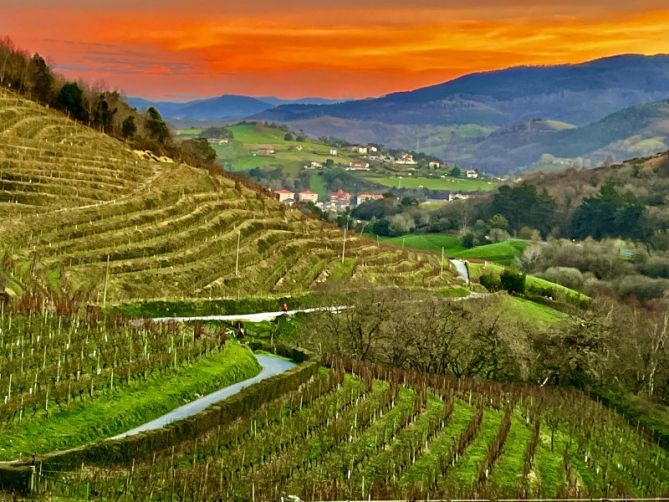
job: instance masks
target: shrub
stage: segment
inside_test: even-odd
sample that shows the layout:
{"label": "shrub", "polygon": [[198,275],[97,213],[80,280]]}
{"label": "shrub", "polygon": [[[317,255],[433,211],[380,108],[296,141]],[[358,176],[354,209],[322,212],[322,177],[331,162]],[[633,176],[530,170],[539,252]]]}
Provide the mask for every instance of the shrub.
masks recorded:
{"label": "shrub", "polygon": [[617,287],[619,295],[625,297],[633,296],[641,300],[647,300],[660,298],[664,297],[665,291],[669,285],[669,281],[658,279],[653,279],[638,275],[631,275],[625,277],[619,282]]}
{"label": "shrub", "polygon": [[571,289],[580,290],[583,288],[584,281],[583,274],[578,269],[571,267],[551,267],[539,276],[554,283],[560,284]]}
{"label": "shrub", "polygon": [[483,286],[490,292],[494,292],[498,291],[502,289],[500,278],[496,275],[492,273],[488,273],[480,276],[479,282]]}
{"label": "shrub", "polygon": [[526,284],[526,275],[519,272],[509,269],[505,269],[500,276],[501,287],[508,292],[511,293],[523,294],[525,292]]}
{"label": "shrub", "polygon": [[461,239],[461,243],[464,248],[469,249],[473,247],[474,247],[474,241],[475,237],[472,233],[468,233],[464,235],[463,235]]}
{"label": "shrub", "polygon": [[643,274],[653,278],[669,278],[669,258],[653,257],[638,266],[638,270]]}

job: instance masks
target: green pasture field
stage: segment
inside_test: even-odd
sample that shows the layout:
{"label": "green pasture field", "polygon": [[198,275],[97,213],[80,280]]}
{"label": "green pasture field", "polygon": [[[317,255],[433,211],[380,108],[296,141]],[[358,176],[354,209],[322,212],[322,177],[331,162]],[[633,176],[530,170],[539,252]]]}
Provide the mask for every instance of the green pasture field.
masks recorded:
{"label": "green pasture field", "polygon": [[405,176],[401,177],[393,176],[375,176],[371,174],[364,176],[368,181],[380,184],[388,187],[414,189],[423,188],[431,190],[444,190],[464,192],[485,191],[491,191],[497,187],[498,183],[489,180],[481,179],[470,179],[449,177],[441,178],[432,178],[416,176]]}

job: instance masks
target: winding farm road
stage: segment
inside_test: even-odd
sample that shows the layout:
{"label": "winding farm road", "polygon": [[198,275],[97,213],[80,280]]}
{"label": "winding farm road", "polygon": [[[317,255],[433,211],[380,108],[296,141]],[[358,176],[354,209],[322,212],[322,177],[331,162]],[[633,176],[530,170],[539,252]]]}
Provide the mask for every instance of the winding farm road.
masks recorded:
{"label": "winding farm road", "polygon": [[205,316],[177,317],[171,317],[153,318],[153,322],[161,323],[173,321],[178,322],[209,321],[229,321],[233,322],[237,321],[254,323],[257,322],[272,321],[283,315],[293,316],[299,313],[311,313],[325,311],[336,313],[350,307],[338,306],[332,307],[310,308],[308,309],[283,311],[246,314],[215,315]]}
{"label": "winding farm road", "polygon": [[159,429],[174,422],[188,418],[225,399],[240,392],[242,389],[274,376],[286,372],[297,365],[293,362],[274,356],[256,354],[256,358],[262,368],[259,374],[253,377],[221,389],[173,410],[166,414],[158,418],[109,439],[114,440],[138,434],[144,432]]}

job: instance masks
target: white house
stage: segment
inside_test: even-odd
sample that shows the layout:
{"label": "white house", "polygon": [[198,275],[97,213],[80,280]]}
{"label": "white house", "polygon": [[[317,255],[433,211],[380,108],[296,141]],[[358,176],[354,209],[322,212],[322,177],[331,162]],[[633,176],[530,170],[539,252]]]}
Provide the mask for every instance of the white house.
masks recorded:
{"label": "white house", "polygon": [[403,153],[395,160],[395,164],[406,165],[416,165],[417,163],[414,159],[412,154],[407,153]]}
{"label": "white house", "polygon": [[329,154],[333,156],[337,156],[338,154],[338,150],[335,148],[331,148],[329,152]]}
{"label": "white house", "polygon": [[318,202],[318,194],[312,191],[307,189],[302,191],[298,193],[298,200],[301,202],[311,202],[315,204]]}
{"label": "white house", "polygon": [[429,162],[429,167],[435,169],[437,169],[441,167],[441,163],[438,161],[434,161],[434,160]]}
{"label": "white house", "polygon": [[294,202],[295,198],[295,194],[291,191],[286,189],[278,189],[280,190],[275,190],[274,193],[278,198],[279,202],[285,203],[289,203]]}
{"label": "white house", "polygon": [[473,169],[470,169],[466,171],[466,177],[468,178],[472,178],[474,179],[479,177],[479,173],[478,171]]}
{"label": "white house", "polygon": [[352,171],[356,171],[369,170],[370,165],[368,162],[362,161],[353,161],[349,163],[349,167],[346,169]]}
{"label": "white house", "polygon": [[357,197],[357,205],[359,205],[369,200],[379,200],[384,198],[385,197],[381,194],[373,193],[360,193]]}

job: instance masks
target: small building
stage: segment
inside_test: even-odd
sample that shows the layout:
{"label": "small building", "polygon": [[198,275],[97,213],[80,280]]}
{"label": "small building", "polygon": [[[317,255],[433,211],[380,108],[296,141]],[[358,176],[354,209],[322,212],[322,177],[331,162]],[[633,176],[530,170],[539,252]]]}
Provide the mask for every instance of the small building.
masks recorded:
{"label": "small building", "polygon": [[289,190],[285,189],[274,190],[274,194],[278,197],[279,202],[284,203],[291,205],[295,200],[295,193]]}
{"label": "small building", "polygon": [[367,162],[357,160],[359,161],[351,161],[347,170],[354,171],[356,171],[369,170],[370,166],[371,165]]}
{"label": "small building", "polygon": [[333,156],[337,156],[338,154],[338,150],[336,148],[332,148],[329,150],[329,154]]}
{"label": "small building", "polygon": [[368,147],[359,145],[355,145],[351,147],[351,151],[352,151],[361,155],[365,155],[368,154]]}
{"label": "small building", "polygon": [[416,165],[417,163],[413,157],[413,155],[409,153],[403,153],[395,160],[395,164],[406,165]]}
{"label": "small building", "polygon": [[335,192],[331,192],[328,197],[331,204],[336,206],[339,209],[344,209],[351,206],[352,197],[350,193],[340,189]]}
{"label": "small building", "polygon": [[276,150],[274,147],[266,146],[265,147],[261,147],[257,149],[255,153],[258,155],[272,155],[276,154]]}
{"label": "small building", "polygon": [[384,198],[385,197],[381,194],[373,193],[360,193],[357,197],[357,205],[359,205],[367,201],[372,200],[380,200]]}
{"label": "small building", "polygon": [[373,145],[369,145],[367,148],[368,152],[371,153],[378,153],[378,147],[377,147]]}
{"label": "small building", "polygon": [[318,201],[318,194],[310,190],[305,190],[298,193],[298,198],[299,202],[305,203],[310,202],[316,204]]}
{"label": "small building", "polygon": [[311,161],[310,164],[311,168],[315,169],[319,169],[323,167],[322,163],[315,161]]}
{"label": "small building", "polygon": [[471,196],[467,194],[459,193],[455,193],[451,192],[448,197],[448,201],[462,200],[466,200],[470,198]]}
{"label": "small building", "polygon": [[437,169],[441,167],[441,163],[438,161],[434,161],[434,160],[429,162],[429,167],[433,169]]}
{"label": "small building", "polygon": [[474,179],[479,177],[479,173],[477,170],[473,169],[470,169],[466,170],[466,177]]}

